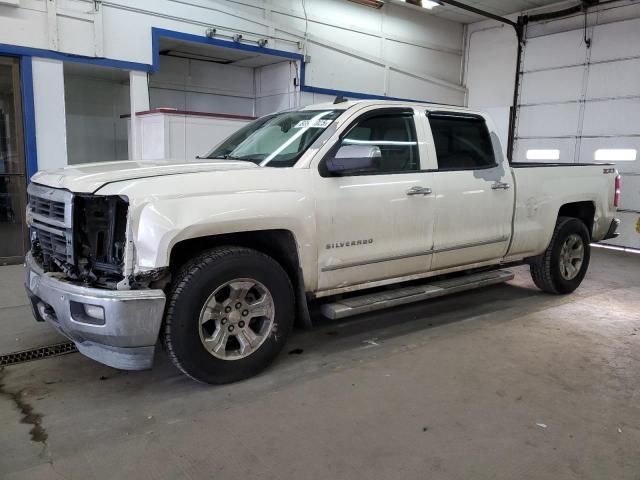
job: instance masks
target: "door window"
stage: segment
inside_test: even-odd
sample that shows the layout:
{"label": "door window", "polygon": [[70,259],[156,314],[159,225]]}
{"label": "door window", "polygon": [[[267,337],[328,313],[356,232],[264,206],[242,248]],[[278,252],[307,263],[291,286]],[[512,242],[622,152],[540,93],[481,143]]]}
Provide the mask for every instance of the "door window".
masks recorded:
{"label": "door window", "polygon": [[416,171],[420,169],[420,164],[413,112],[398,112],[398,113],[368,116],[354,125],[342,139],[339,147],[350,146],[371,146],[380,148],[380,156],[373,169],[369,169],[366,174],[398,173]]}
{"label": "door window", "polygon": [[480,116],[464,115],[439,114],[429,113],[429,119],[435,146],[439,170],[470,170],[482,168],[488,168],[496,165],[491,139],[485,121]]}

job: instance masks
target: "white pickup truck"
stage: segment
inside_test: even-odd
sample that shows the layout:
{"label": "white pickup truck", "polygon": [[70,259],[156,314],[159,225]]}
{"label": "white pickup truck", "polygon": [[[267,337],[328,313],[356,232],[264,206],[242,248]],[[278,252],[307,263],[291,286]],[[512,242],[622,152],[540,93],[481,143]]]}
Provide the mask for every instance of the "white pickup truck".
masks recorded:
{"label": "white pickup truck", "polygon": [[380,101],[339,101],[266,116],[244,127],[199,160],[175,162],[117,162],[84,164],[35,175],[29,188],[28,218],[32,248],[27,257],[27,287],[36,320],[48,322],[77,344],[79,351],[96,360],[120,369],[150,369],[159,339],[178,369],[196,380],[212,383],[232,382],[254,374],[268,365],[281,350],[295,322],[310,327],[308,302],[317,302],[325,316],[338,318],[507,280],[513,276],[499,267],[529,263],[534,283],[547,293],[566,294],[577,288],[587,272],[591,243],[615,236],[620,185],[616,170],[607,164],[509,164],[491,120],[481,113],[439,105]]}

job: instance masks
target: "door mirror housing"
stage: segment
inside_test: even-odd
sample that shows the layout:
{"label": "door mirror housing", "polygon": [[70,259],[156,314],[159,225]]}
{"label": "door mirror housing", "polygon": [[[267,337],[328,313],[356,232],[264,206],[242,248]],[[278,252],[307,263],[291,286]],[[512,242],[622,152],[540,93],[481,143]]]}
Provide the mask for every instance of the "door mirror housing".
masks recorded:
{"label": "door mirror housing", "polygon": [[325,163],[328,172],[333,175],[358,174],[370,173],[379,170],[380,162],[382,155],[379,147],[371,145],[342,145],[331,157],[327,158]]}

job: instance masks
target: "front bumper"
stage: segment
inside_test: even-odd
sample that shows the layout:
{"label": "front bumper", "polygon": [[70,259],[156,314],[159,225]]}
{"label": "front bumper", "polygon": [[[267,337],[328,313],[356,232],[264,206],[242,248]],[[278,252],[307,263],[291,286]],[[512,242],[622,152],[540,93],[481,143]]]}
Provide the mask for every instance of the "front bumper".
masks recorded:
{"label": "front bumper", "polygon": [[62,334],[74,342],[81,353],[99,362],[118,369],[137,370],[151,368],[165,304],[165,293],[161,290],[112,290],[93,288],[71,283],[44,273],[29,252],[26,258],[27,273],[26,286],[36,320],[45,321]]}

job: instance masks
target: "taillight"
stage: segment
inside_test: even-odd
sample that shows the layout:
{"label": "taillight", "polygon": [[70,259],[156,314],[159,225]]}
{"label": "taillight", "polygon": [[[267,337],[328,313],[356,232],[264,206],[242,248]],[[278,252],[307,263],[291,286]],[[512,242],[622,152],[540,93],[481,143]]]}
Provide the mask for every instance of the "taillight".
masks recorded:
{"label": "taillight", "polygon": [[621,177],[622,176],[618,175],[615,178],[615,188],[614,201],[614,205],[615,207],[619,207],[621,194]]}

